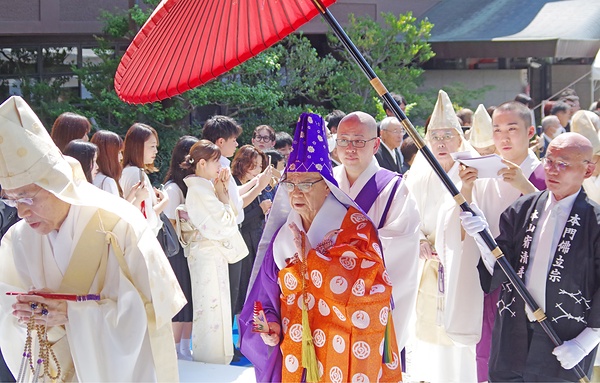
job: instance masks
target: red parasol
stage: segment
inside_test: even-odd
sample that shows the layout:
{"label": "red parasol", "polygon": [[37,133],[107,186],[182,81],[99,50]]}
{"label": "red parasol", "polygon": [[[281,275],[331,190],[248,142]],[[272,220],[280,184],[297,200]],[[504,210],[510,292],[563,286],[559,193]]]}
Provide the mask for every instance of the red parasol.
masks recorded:
{"label": "red parasol", "polygon": [[[122,59],[115,77],[115,87],[118,95],[127,102],[144,103],[171,97],[207,82],[269,47],[318,14],[324,18],[369,80],[374,89],[402,124],[432,168],[463,211],[473,212],[465,199],[443,169],[429,148],[362,55],[327,8],[336,0],[164,0],[138,34]],[[519,295],[534,314],[537,320],[554,345],[559,346],[562,342],[542,311],[497,245],[489,230],[485,229],[479,233]],[[581,367],[577,364],[573,369],[580,382],[589,381]]]}
{"label": "red parasol", "polygon": [[[122,59],[115,76],[115,89],[120,98],[129,103],[147,103],[175,96],[205,83],[224,73],[273,45],[319,14],[318,10],[310,0],[222,0],[218,1],[194,0],[163,0],[133,40]],[[324,7],[333,4],[336,0],[323,0]]]}

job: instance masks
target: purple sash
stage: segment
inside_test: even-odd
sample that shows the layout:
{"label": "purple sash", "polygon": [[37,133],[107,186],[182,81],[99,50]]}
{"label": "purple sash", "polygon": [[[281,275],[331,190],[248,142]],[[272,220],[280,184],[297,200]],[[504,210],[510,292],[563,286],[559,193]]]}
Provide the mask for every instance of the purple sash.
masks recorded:
{"label": "purple sash", "polygon": [[371,177],[364,186],[355,199],[356,204],[366,213],[369,211],[377,198],[388,184],[396,177],[396,182],[391,193],[391,197],[387,202],[383,213],[377,226],[379,230],[384,224],[393,199],[394,195],[401,180],[402,176],[397,173],[382,168]]}
{"label": "purple sash", "polygon": [[546,190],[545,175],[544,168],[542,164],[540,163],[532,173],[529,178],[529,181],[540,191]]}

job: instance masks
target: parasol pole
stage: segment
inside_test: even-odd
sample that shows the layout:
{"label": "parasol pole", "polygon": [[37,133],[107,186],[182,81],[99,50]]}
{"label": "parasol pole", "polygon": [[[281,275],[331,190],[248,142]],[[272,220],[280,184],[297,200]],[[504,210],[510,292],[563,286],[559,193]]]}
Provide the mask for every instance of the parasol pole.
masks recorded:
{"label": "parasol pole", "polygon": [[[318,0],[311,0],[323,17],[327,22],[366,76],[374,89],[402,124],[409,135],[414,141],[419,150],[432,167],[463,212],[474,213],[465,199],[443,169],[431,151],[405,114],[394,100],[384,85],[329,10]],[[536,319],[555,346],[562,345],[562,341],[547,319],[546,315],[537,304],[496,243],[488,229],[478,232],[492,253],[496,258],[499,265],[515,288],[517,292],[531,310]],[[577,364],[573,369],[580,382],[589,382],[589,380],[581,367]]]}

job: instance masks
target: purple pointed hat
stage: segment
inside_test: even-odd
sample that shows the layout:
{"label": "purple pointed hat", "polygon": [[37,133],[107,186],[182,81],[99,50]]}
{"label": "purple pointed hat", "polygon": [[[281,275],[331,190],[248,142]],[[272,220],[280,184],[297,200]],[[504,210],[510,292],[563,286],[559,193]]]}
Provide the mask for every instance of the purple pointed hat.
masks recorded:
{"label": "purple pointed hat", "polygon": [[333,176],[331,160],[329,154],[326,132],[326,125],[323,119],[320,115],[311,113],[302,113],[299,118],[296,128],[291,152],[289,156],[285,172],[318,172],[328,181],[337,186],[337,183]]}

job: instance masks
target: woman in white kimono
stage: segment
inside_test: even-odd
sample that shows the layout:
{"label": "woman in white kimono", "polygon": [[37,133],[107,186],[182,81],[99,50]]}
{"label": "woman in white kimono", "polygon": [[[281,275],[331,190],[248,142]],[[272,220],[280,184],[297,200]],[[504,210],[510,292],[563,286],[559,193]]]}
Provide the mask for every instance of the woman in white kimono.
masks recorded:
{"label": "woman in white kimono", "polygon": [[[416,200],[421,219],[420,261],[422,265],[417,300],[415,333],[406,349],[410,353],[407,373],[413,381],[443,382],[476,382],[476,370],[475,347],[462,345],[454,341],[447,333],[448,317],[456,310],[453,296],[448,295],[455,273],[453,266],[460,258],[460,229],[458,215],[455,224],[448,221],[449,217],[443,212],[453,208],[455,203],[438,177],[422,155],[418,153],[407,177],[407,185]],[[451,153],[470,150],[470,156],[475,157],[480,156],[464,138],[461,128],[448,95],[441,89],[428,128],[426,138],[427,144],[440,164],[454,184],[460,189],[459,163],[452,158]]]}
{"label": "woman in white kimono", "polygon": [[192,347],[194,360],[208,363],[229,364],[234,354],[232,334],[231,307],[229,285],[228,263],[234,263],[244,258],[248,252],[236,222],[236,213],[230,202],[228,187],[231,174],[229,168],[221,168],[219,160],[221,156],[220,148],[208,140],[201,140],[192,146],[189,153],[181,167],[194,169],[196,174],[183,179],[188,187],[185,205],[191,222],[199,232],[197,239],[191,243],[188,261],[192,285],[193,313]]}

